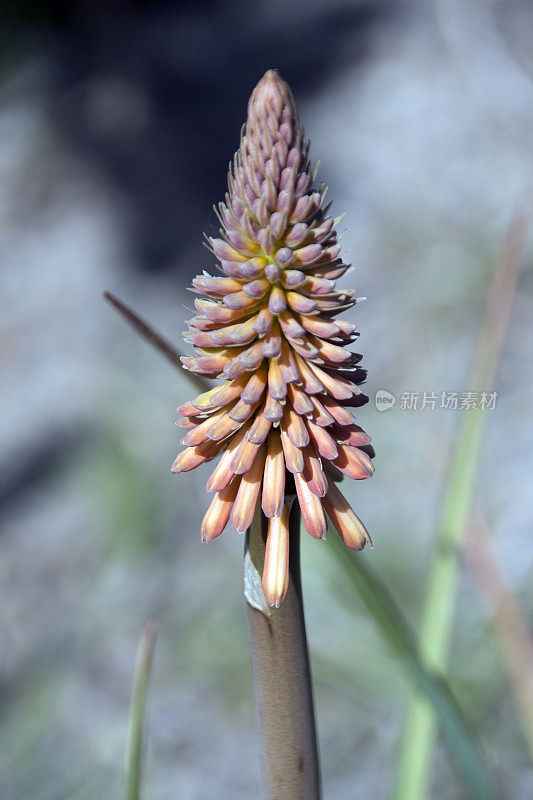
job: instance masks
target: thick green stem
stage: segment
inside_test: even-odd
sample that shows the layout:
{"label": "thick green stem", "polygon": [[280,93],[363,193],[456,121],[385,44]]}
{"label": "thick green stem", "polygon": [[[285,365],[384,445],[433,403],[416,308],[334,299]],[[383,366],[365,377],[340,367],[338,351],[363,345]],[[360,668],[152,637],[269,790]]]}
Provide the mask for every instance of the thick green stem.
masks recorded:
{"label": "thick green stem", "polygon": [[320,774],[312,689],[301,588],[299,545],[300,515],[299,507],[294,503],[290,516],[290,580],[288,592],[280,609],[270,608],[266,603],[260,586],[264,560],[267,520],[259,508],[246,536],[245,555],[245,588],[257,721],[261,753],[262,800],[320,800]]}

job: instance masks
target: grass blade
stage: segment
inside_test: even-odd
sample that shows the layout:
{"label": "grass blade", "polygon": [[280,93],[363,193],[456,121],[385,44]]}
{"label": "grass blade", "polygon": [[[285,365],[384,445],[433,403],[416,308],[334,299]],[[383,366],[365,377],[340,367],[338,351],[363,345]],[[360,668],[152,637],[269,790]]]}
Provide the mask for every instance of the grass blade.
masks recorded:
{"label": "grass blade", "polygon": [[418,654],[415,636],[386,585],[368,565],[364,556],[348,551],[332,529],[328,539],[330,552],[345,575],[347,587],[357,595],[376,624],[384,640],[394,655],[402,660],[418,690],[428,703],[440,722],[446,746],[453,764],[473,800],[498,800],[498,794],[490,775],[490,769],[480,746],[446,682],[437,674],[426,668]]}
{"label": "grass blade", "polygon": [[[437,532],[436,551],[429,579],[420,638],[420,652],[425,664],[433,670],[443,673],[446,669],[452,629],[458,568],[458,554],[470,511],[486,415],[482,409],[474,409],[464,413],[454,458],[448,472],[450,478],[446,490],[441,519]],[[529,225],[529,214],[520,208],[512,220],[494,276],[486,309],[471,391],[478,393],[492,391],[509,320]],[[425,697],[417,693],[413,698],[409,711],[403,741],[396,800],[425,800],[428,790],[431,757],[436,736],[437,726],[433,710]]]}
{"label": "grass blade", "polygon": [[139,644],[130,711],[128,736],[126,752],[124,790],[123,795],[124,800],[140,800],[144,749],[145,712],[146,706],[148,687],[153,659],[157,626],[150,621],[145,627]]}

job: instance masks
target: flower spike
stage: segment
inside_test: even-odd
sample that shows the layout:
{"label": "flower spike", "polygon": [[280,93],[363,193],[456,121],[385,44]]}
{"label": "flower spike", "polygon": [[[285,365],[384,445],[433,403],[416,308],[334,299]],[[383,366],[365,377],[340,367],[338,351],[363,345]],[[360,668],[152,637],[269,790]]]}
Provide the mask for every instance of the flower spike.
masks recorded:
{"label": "flower spike", "polygon": [[355,326],[335,317],[358,302],[352,290],[336,290],[336,281],[349,270],[341,258],[335,224],[324,202],[326,188],[313,186],[315,178],[308,158],[309,144],[300,125],[291,91],[275,70],[268,71],[257,85],[250,98],[246,125],[228,177],[228,194],[216,211],[222,225],[219,236],[207,240],[223,274],[215,277],[205,271],[193,280],[197,315],[188,322],[187,341],[192,343],[196,355],[182,358],[184,369],[209,378],[219,378],[224,382],[179,407],[180,425],[186,432],[181,443],[188,446],[173,463],[173,472],[188,471],[222,453],[222,457],[206,484],[213,497],[202,524],[202,539],[207,542],[219,535],[230,520],[237,531],[244,532],[250,525],[259,502],[268,522],[263,588],[268,604],[280,607],[289,582],[288,493],[297,495],[305,528],[316,539],[326,538],[326,513],[348,547],[361,550],[371,537],[335,484],[345,475],[360,481],[373,474],[371,439],[359,426],[348,409],[368,401],[359,388],[367,373],[357,365],[361,357],[345,349],[358,337]]}

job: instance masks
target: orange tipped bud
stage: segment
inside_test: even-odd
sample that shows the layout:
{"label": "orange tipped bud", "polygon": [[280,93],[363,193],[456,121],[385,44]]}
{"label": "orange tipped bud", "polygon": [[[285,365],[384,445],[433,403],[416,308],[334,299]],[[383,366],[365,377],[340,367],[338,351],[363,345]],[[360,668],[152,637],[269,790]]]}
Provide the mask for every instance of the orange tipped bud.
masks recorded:
{"label": "orange tipped bud", "polygon": [[311,362],[309,364],[311,370],[321,383],[326,391],[328,393],[337,400],[349,399],[353,394],[353,386],[346,380],[339,376],[334,377]]}
{"label": "orange tipped bud", "polygon": [[277,360],[271,357],[269,364],[268,381],[268,390],[271,397],[277,400],[284,400],[287,393],[287,387],[282,378],[279,364]]}
{"label": "orange tipped bud", "polygon": [[305,528],[310,535],[317,539],[326,538],[327,525],[321,499],[314,493],[311,490],[306,482],[303,474],[297,473],[294,476],[301,513]]}
{"label": "orange tipped bud", "polygon": [[232,515],[232,524],[237,531],[243,533],[249,528],[254,517],[257,500],[260,492],[266,451],[265,445],[262,445],[257,449],[258,451],[249,470],[242,477],[237,496],[233,506]]}
{"label": "orange tipped bud", "polygon": [[328,486],[328,482],[322,468],[321,460],[313,446],[311,445],[303,449],[304,463],[304,471],[303,476],[311,491],[319,497],[324,497],[327,491]]}
{"label": "orange tipped bud", "polygon": [[289,384],[288,387],[288,393],[289,399],[295,411],[300,415],[304,415],[306,416],[312,413],[314,407],[309,396],[296,386]]}
{"label": "orange tipped bud", "polygon": [[250,404],[245,402],[241,399],[231,410],[228,415],[231,420],[241,423],[250,418],[254,412],[257,405],[257,403]]}
{"label": "orange tipped bud", "polygon": [[330,435],[325,428],[318,426],[312,421],[308,419],[307,424],[311,439],[316,448],[321,456],[327,460],[332,460],[338,457],[338,448],[336,442]]}
{"label": "orange tipped bud", "polygon": [[358,480],[365,479],[371,477],[374,471],[374,467],[370,458],[365,452],[356,447],[340,444],[338,446],[339,455],[337,459],[333,460],[333,464],[344,474],[353,479]]}
{"label": "orange tipped bud", "polygon": [[180,453],[172,465],[171,470],[174,473],[189,471],[210,460],[216,455],[223,445],[217,442],[208,441],[193,447],[190,447]]}
{"label": "orange tipped bud", "polygon": [[324,386],[317,377],[308,364],[299,354],[295,354],[296,363],[300,374],[302,387],[305,393],[311,395],[324,392]]}
{"label": "orange tipped bud", "polygon": [[214,441],[219,441],[225,439],[240,428],[244,420],[241,421],[233,419],[228,413],[224,413],[213,420],[212,424],[207,431],[208,438]]}
{"label": "orange tipped bud", "polygon": [[294,474],[295,473],[302,472],[304,467],[304,462],[302,450],[294,445],[291,441],[284,426],[280,426],[280,432],[286,466],[289,471]]}
{"label": "orange tipped bud", "polygon": [[235,498],[239,488],[240,482],[240,478],[236,477],[227,487],[220,491],[216,492],[206,514],[203,519],[201,529],[201,533],[202,541],[206,542],[210,541],[222,533],[229,520]]}
{"label": "orange tipped bud", "polygon": [[310,437],[308,429],[303,418],[290,405],[286,405],[284,412],[284,424],[289,438],[293,445],[300,448],[304,447],[309,443]]}
{"label": "orange tipped bud", "polygon": [[[217,406],[213,402],[214,397],[225,388],[229,386],[229,382],[222,387],[216,386],[195,398],[192,402],[192,407],[198,410],[194,413],[211,410]],[[184,414],[184,410],[178,413]]]}
{"label": "orange tipped bud", "polygon": [[[226,406],[228,405],[240,396],[249,378],[245,374],[231,381],[225,383],[220,386],[215,387],[217,391],[211,396],[211,403],[215,408]],[[195,400],[193,404],[197,404]]]}
{"label": "orange tipped bud", "polygon": [[181,441],[181,444],[189,446],[194,445],[198,445],[210,438],[214,438],[208,436],[208,431],[221,419],[227,418],[227,414],[223,408],[221,410],[213,414],[186,434]]}
{"label": "orange tipped bud", "polygon": [[217,466],[211,475],[207,482],[206,488],[208,492],[219,491],[227,486],[235,474],[230,468],[232,460],[240,444],[249,431],[249,424],[245,424],[231,439]]}
{"label": "orange tipped bud", "polygon": [[285,461],[280,436],[278,431],[274,429],[268,438],[268,446],[263,479],[262,508],[265,515],[270,518],[281,514],[284,502],[285,478]]}
{"label": "orange tipped bud", "polygon": [[231,470],[236,474],[242,474],[247,472],[250,468],[260,448],[261,447],[244,438],[235,453],[231,462]]}
{"label": "orange tipped bud", "polygon": [[251,377],[247,375],[247,381],[245,386],[241,395],[242,400],[248,403],[257,403],[263,395],[267,384],[268,368],[265,362]]}
{"label": "orange tipped bud", "polygon": [[312,416],[313,421],[317,426],[324,427],[330,426],[334,423],[334,419],[317,397],[316,395],[310,397],[314,412]]}
{"label": "orange tipped bud", "polygon": [[330,483],[327,494],[323,499],[323,503],[327,513],[343,541],[349,548],[357,550],[362,550],[365,546],[367,542],[372,546],[371,538],[363,524],[348,503],[346,499],[338,489],[334,483]]}

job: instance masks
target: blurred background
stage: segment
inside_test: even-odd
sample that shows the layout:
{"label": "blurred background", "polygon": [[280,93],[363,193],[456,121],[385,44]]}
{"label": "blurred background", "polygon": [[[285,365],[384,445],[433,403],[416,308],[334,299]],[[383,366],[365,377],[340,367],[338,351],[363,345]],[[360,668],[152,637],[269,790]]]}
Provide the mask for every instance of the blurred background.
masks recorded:
{"label": "blurred background", "polygon": [[[386,582],[413,624],[418,627],[452,438],[461,420],[460,410],[401,408],[402,392],[466,392],[487,289],[514,207],[530,195],[533,164],[533,6],[526,0],[436,0],[346,0],[179,2],[21,2],[3,4],[1,27],[0,150],[0,682],[0,794],[3,800],[118,799],[135,653],[142,626],[149,617],[160,624],[152,688],[145,796],[151,800],[239,800],[258,796],[259,774],[241,572],[242,538],[230,530],[209,546],[199,544],[206,470],[173,477],[168,470],[179,448],[174,409],[192,395],[186,379],[132,333],[100,296],[103,289],[114,291],[178,345],[193,299],[186,289],[195,273],[214,264],[201,239],[218,228],[211,206],[224,196],[227,165],[237,146],[250,92],[266,69],[276,67],[290,84],[336,213],[346,212],[344,243],[355,266],[348,283],[369,300],[349,313],[359,326],[370,401],[358,414],[377,451],[375,479],[346,486],[346,494],[374,536],[375,550],[362,553]],[[327,800],[391,796],[411,684],[404,667],[392,657],[363,608],[340,595],[326,543],[303,539],[303,573],[325,792]],[[532,464],[531,387],[533,288],[530,238],[482,454],[476,500],[490,529],[499,564],[526,613],[533,611]],[[489,622],[490,612],[466,559],[461,568],[449,681],[490,757],[507,799],[527,800],[533,796],[533,777],[506,670]],[[458,800],[466,796],[440,746],[435,761],[432,798]],[[383,413],[372,401],[379,388],[395,394],[397,405]]]}

